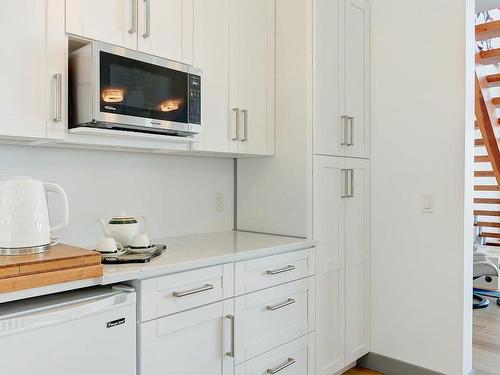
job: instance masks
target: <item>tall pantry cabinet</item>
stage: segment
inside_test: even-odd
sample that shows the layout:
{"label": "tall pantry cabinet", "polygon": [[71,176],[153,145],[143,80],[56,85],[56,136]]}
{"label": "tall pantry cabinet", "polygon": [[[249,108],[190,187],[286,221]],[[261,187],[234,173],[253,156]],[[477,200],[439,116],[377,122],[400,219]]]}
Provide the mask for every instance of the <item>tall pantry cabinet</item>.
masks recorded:
{"label": "tall pantry cabinet", "polygon": [[314,0],[313,11],[313,53],[314,57],[313,78],[313,238],[316,242],[317,314],[316,359],[316,370],[318,375],[331,375],[351,364],[370,350],[370,192],[369,145],[369,3],[365,0]]}

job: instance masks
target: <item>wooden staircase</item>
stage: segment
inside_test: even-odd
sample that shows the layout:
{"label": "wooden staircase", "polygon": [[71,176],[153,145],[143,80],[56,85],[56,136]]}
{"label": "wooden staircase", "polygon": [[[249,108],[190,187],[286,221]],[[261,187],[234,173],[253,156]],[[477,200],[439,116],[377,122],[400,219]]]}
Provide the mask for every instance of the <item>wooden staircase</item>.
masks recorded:
{"label": "wooden staircase", "polygon": [[500,246],[500,148],[499,144],[500,132],[500,120],[497,116],[496,109],[500,107],[500,71],[499,67],[500,61],[500,19],[476,25],[476,41],[492,41],[486,46],[494,46],[490,49],[477,50],[476,57],[475,100],[475,109],[476,119],[475,126],[476,138],[474,142],[475,149],[474,194],[474,212],[477,242],[481,245]]}

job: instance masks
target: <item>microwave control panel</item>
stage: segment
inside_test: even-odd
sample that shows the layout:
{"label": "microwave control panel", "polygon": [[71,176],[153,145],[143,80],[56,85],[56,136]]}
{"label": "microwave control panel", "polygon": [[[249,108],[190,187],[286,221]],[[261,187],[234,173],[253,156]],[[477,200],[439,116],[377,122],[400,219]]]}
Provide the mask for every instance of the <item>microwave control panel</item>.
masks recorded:
{"label": "microwave control panel", "polygon": [[190,74],[189,77],[189,123],[201,125],[201,76],[192,74]]}

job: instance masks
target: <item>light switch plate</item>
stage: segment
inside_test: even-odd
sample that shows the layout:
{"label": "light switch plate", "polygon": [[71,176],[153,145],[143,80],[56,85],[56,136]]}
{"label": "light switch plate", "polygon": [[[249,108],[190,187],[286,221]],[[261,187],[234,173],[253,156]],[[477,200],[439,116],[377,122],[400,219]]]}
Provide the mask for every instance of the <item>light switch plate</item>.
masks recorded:
{"label": "light switch plate", "polygon": [[434,213],[435,211],[435,195],[431,193],[425,193],[421,195],[421,212],[424,213]]}
{"label": "light switch plate", "polygon": [[224,193],[216,193],[215,200],[216,211],[219,212],[223,212],[224,210]]}

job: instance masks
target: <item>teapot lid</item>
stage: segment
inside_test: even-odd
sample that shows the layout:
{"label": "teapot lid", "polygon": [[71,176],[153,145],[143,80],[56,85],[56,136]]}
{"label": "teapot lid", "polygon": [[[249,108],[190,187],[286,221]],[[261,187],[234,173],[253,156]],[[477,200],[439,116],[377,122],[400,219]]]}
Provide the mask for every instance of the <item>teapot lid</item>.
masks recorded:
{"label": "teapot lid", "polygon": [[110,219],[109,224],[135,224],[138,222],[136,217],[128,215],[127,215],[125,211],[124,210],[121,214],[121,216],[114,216]]}

